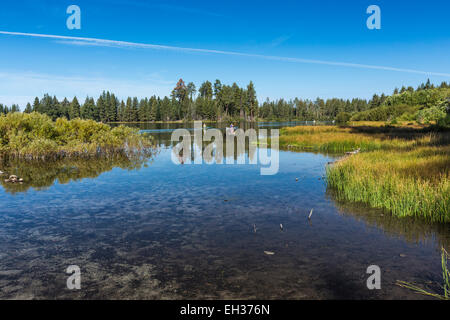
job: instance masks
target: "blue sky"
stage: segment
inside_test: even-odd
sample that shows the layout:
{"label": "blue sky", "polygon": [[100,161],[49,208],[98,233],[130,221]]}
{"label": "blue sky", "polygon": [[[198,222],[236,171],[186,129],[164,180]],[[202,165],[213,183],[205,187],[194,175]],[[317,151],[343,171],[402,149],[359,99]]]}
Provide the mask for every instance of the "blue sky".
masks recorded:
{"label": "blue sky", "polygon": [[[450,81],[450,24],[448,18],[450,2],[445,0],[413,1],[400,0],[380,1],[322,1],[233,1],[102,0],[94,1],[72,0],[20,1],[3,1],[0,13],[0,31],[104,39],[175,47],[166,49],[67,39],[44,38],[0,33],[0,103],[18,103],[22,105],[47,92],[60,98],[77,96],[83,100],[86,95],[97,97],[104,90],[113,90],[119,97],[134,96],[168,95],[179,78],[193,82],[199,87],[202,81],[219,79],[228,84],[235,82],[243,86],[252,80],[257,90],[259,100],[296,97],[313,99],[317,97],[368,98],[374,93],[391,93],[395,87],[417,85],[428,78],[433,82]],[[75,4],[81,8],[81,30],[68,30],[66,26],[67,6]],[[374,4],[381,8],[381,30],[370,30],[366,27],[367,7]],[[430,74],[338,65],[341,63],[357,64],[423,71]],[[226,51],[219,54],[206,51],[190,51],[176,48],[191,48]],[[300,59],[327,61],[338,64],[311,63]],[[273,59],[268,56],[293,58],[301,60]],[[229,52],[243,53],[248,55],[234,55]]]}

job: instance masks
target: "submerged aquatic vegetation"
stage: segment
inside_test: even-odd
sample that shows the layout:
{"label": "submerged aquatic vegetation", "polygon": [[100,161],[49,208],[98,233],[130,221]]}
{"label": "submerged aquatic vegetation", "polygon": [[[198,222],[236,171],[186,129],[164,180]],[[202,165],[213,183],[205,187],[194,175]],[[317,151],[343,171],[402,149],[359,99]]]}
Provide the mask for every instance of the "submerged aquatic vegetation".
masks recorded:
{"label": "submerged aquatic vegetation", "polygon": [[280,138],[280,145],[295,147],[306,150],[311,149],[329,152],[343,152],[360,148],[362,152],[337,162],[331,166],[327,167],[327,183],[337,199],[354,202],[363,202],[368,204],[372,207],[384,209],[399,217],[410,216],[424,218],[430,221],[445,223],[450,223],[450,148],[448,132],[433,132],[427,127],[395,127],[367,123],[343,128],[326,126],[322,127],[297,127],[284,129]]}
{"label": "submerged aquatic vegetation", "polygon": [[58,118],[55,122],[47,115],[34,112],[29,114],[16,112],[0,116],[0,157],[27,159],[52,159],[76,157],[109,156],[116,154],[146,153],[152,146],[152,140],[147,136],[139,134],[138,129],[122,126],[112,128],[105,124],[89,120]]}

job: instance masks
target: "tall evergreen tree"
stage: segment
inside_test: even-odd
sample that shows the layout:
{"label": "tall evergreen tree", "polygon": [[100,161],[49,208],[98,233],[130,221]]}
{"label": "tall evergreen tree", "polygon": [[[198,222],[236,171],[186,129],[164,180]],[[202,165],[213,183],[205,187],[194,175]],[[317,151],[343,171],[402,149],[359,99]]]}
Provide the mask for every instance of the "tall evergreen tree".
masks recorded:
{"label": "tall evergreen tree", "polygon": [[38,97],[36,97],[33,104],[32,109],[32,110],[36,112],[40,112],[40,101]]}
{"label": "tall evergreen tree", "polygon": [[74,97],[70,105],[69,112],[69,118],[72,119],[79,118],[81,117],[80,110],[80,105],[76,97]]}
{"label": "tall evergreen tree", "polygon": [[33,109],[30,103],[27,103],[26,107],[24,111],[24,113],[30,113],[34,110]]}
{"label": "tall evergreen tree", "polygon": [[247,102],[250,115],[250,120],[253,121],[255,117],[255,115],[257,108],[257,102],[256,91],[255,89],[252,81],[251,80],[249,84],[247,87]]}

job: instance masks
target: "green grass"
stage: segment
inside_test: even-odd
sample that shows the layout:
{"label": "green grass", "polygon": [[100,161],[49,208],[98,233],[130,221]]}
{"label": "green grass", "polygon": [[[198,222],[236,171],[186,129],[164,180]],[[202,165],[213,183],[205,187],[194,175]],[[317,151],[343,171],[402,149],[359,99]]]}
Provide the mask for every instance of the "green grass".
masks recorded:
{"label": "green grass", "polygon": [[361,148],[361,153],[346,158],[328,167],[326,171],[328,186],[339,201],[362,202],[376,208],[383,209],[398,217],[413,217],[435,222],[450,223],[450,149],[448,132],[432,132],[429,127],[396,127],[364,123],[344,128],[336,127],[296,127],[283,130],[280,139],[280,145],[303,150],[314,150],[332,152],[342,152]]}
{"label": "green grass", "polygon": [[447,265],[447,260],[449,259],[449,255],[444,248],[442,248],[441,259],[442,270],[443,282],[442,288],[443,290],[443,294],[433,293],[426,290],[414,284],[403,281],[397,281],[397,285],[414,291],[421,294],[434,297],[443,300],[450,300],[450,280],[449,282],[450,275],[450,271]]}
{"label": "green grass", "polygon": [[358,154],[350,157],[331,166],[327,167],[327,182],[329,187],[333,189],[335,196],[339,199],[354,202],[364,202],[375,208],[384,209],[399,217],[409,216],[421,218],[436,222],[450,222],[450,176],[449,171],[450,147],[428,147],[419,147],[409,151],[376,151]]}
{"label": "green grass", "polygon": [[39,159],[52,159],[81,157],[86,158],[96,156],[109,156],[117,154],[126,154],[146,152],[152,145],[151,138],[139,134],[138,129],[122,126],[112,128],[105,124],[89,120],[74,119],[70,121],[64,118],[60,118],[53,122],[49,116],[34,112],[29,114],[16,112],[0,116],[0,158]]}

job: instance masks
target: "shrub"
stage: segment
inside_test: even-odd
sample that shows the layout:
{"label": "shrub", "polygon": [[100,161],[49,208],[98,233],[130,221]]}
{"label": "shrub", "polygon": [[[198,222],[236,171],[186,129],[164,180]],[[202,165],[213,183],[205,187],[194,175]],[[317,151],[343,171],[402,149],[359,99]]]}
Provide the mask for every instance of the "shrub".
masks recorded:
{"label": "shrub", "polygon": [[411,120],[415,119],[415,114],[423,107],[419,105],[413,106],[407,105],[401,104],[403,105],[389,106],[382,106],[371,109],[361,112],[357,113],[351,117],[351,121],[387,121],[393,118],[400,118],[406,120]]}
{"label": "shrub", "polygon": [[60,118],[53,122],[48,115],[36,113],[22,113],[18,112],[0,116],[0,157],[7,156],[21,158],[36,158],[82,156],[87,157],[97,155],[119,153],[140,152],[153,146],[150,138],[139,134],[138,129],[121,126],[113,128],[105,124],[89,120],[74,119],[70,121],[64,118]]}
{"label": "shrub", "polygon": [[351,115],[349,113],[345,112],[341,112],[337,114],[336,119],[335,119],[337,124],[343,125],[348,123],[351,117]]}
{"label": "shrub", "polygon": [[443,109],[443,108],[437,106],[433,106],[433,107],[421,110],[417,113],[417,119],[416,117],[417,122],[422,123],[422,122],[426,123],[430,123],[431,121],[438,122],[446,118],[446,113]]}

